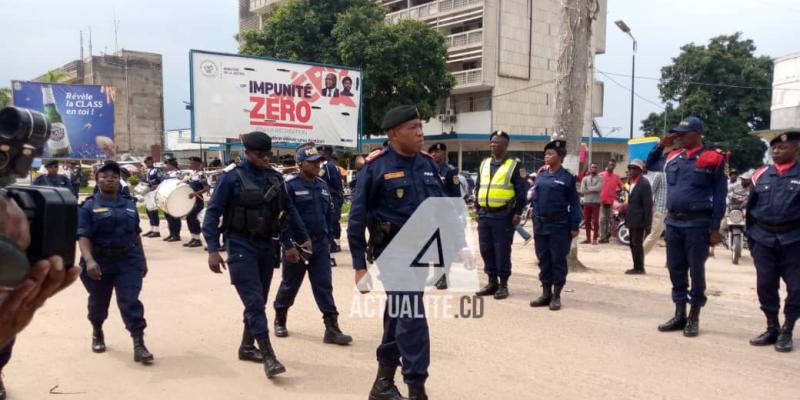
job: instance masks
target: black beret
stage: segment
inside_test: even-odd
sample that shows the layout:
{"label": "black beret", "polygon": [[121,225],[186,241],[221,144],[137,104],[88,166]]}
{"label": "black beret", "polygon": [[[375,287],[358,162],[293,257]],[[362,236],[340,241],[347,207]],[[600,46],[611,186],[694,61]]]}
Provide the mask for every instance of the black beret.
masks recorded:
{"label": "black beret", "polygon": [[785,142],[796,141],[800,140],[800,131],[788,131],[776,137],[770,141],[770,146],[773,146],[779,143]]}
{"label": "black beret", "polygon": [[490,140],[495,136],[499,136],[504,138],[510,141],[510,137],[506,132],[499,130],[492,132],[490,136]]}
{"label": "black beret", "polygon": [[193,156],[188,158],[189,161],[199,162],[202,163],[202,159],[199,157]]}
{"label": "black beret", "polygon": [[257,151],[271,151],[271,139],[266,133],[258,131],[254,131],[246,134],[242,136],[242,143],[246,150]]}
{"label": "black beret", "polygon": [[546,145],[544,149],[545,151],[551,149],[556,149],[556,150],[561,148],[565,149],[566,147],[566,141],[564,140],[553,140]]}
{"label": "black beret", "polygon": [[173,158],[170,158],[165,160],[165,164],[167,164],[172,165],[176,167],[178,166],[178,162],[177,159]]}
{"label": "black beret", "polygon": [[59,164],[58,160],[50,160],[45,163],[45,167],[59,166],[57,165]]}
{"label": "black beret", "polygon": [[381,130],[388,130],[408,121],[419,118],[419,114],[416,106],[406,105],[402,105],[393,108],[385,113],[381,126]]}
{"label": "black beret", "polygon": [[447,146],[443,143],[437,143],[429,147],[428,152],[430,153],[434,151],[447,151]]}
{"label": "black beret", "polygon": [[113,172],[120,176],[121,172],[121,168],[117,162],[111,160],[107,160],[97,171],[96,173],[98,174],[102,172],[109,171]]}
{"label": "black beret", "polygon": [[333,146],[329,145],[321,145],[317,147],[317,150],[320,152],[328,152],[332,153],[333,151]]}

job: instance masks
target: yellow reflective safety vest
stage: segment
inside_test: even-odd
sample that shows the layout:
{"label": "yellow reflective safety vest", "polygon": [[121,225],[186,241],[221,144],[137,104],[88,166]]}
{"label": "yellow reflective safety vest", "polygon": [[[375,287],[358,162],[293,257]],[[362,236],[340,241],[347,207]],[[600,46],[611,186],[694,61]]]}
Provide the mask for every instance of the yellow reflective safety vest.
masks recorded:
{"label": "yellow reflective safety vest", "polygon": [[510,157],[505,160],[505,162],[498,167],[493,176],[491,174],[491,166],[492,158],[488,157],[482,163],[480,169],[480,183],[477,200],[480,207],[496,208],[508,206],[515,199],[515,193],[513,185],[511,182],[513,172],[517,166],[518,160]]}

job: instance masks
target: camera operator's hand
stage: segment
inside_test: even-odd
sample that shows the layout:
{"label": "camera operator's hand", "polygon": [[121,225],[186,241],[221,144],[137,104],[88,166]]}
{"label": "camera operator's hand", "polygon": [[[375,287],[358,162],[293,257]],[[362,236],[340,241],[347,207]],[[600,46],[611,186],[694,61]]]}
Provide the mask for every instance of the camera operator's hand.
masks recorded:
{"label": "camera operator's hand", "polygon": [[96,280],[100,280],[102,277],[102,272],[100,267],[98,263],[93,259],[91,260],[86,260],[86,272],[89,278]]}
{"label": "camera operator's hand", "polygon": [[0,346],[4,346],[30,323],[36,310],[40,308],[46,300],[74,282],[80,273],[80,268],[72,268],[65,270],[61,257],[55,256],[38,262],[33,266],[29,275],[19,286],[11,291],[0,307]]}
{"label": "camera operator's hand", "polygon": [[27,249],[30,243],[30,238],[29,225],[25,214],[13,200],[0,196],[0,235],[4,236],[17,245],[21,249]]}

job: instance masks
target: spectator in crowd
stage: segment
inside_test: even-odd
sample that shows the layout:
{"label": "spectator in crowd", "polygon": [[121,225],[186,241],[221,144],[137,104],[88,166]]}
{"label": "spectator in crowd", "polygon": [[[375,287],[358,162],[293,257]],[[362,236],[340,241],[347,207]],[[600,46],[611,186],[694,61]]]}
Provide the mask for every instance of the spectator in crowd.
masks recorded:
{"label": "spectator in crowd", "polygon": [[618,191],[624,189],[623,183],[620,177],[613,172],[617,164],[613,161],[609,161],[606,170],[599,175],[602,177],[602,186],[600,194],[601,211],[600,218],[600,243],[608,243],[612,231],[610,228],[613,205]]}
{"label": "spectator in crowd", "polygon": [[643,246],[645,254],[649,253],[655,245],[661,238],[666,226],[664,221],[667,213],[666,209],[667,189],[664,172],[647,170],[643,176],[650,182],[654,205],[651,232],[646,238]]}
{"label": "spectator in crowd", "polygon": [[586,232],[586,240],[581,243],[586,244],[597,244],[599,236],[600,197],[602,187],[603,179],[598,173],[599,168],[597,163],[592,163],[589,169],[589,173],[583,177],[580,188],[580,192],[582,196],[583,208],[583,216]]}
{"label": "spectator in crowd", "polygon": [[630,232],[630,245],[633,262],[633,268],[624,272],[627,274],[645,274],[644,261],[644,254],[643,243],[644,237],[650,233],[652,228],[653,204],[653,198],[650,184],[647,179],[642,179],[642,175],[645,169],[644,161],[634,159],[628,167],[628,173],[630,188],[630,192],[628,206],[626,214],[626,223]]}

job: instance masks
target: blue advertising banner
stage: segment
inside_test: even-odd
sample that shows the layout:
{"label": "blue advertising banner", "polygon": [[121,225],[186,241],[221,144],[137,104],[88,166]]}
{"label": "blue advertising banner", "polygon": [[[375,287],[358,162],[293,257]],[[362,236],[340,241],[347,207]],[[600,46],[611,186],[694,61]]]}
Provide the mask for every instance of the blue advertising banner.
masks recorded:
{"label": "blue advertising banner", "polygon": [[42,112],[52,122],[51,135],[45,146],[43,158],[105,158],[114,154],[114,113],[115,91],[113,87],[92,85],[74,85],[19,81],[12,81],[13,101],[16,107],[26,108]]}

